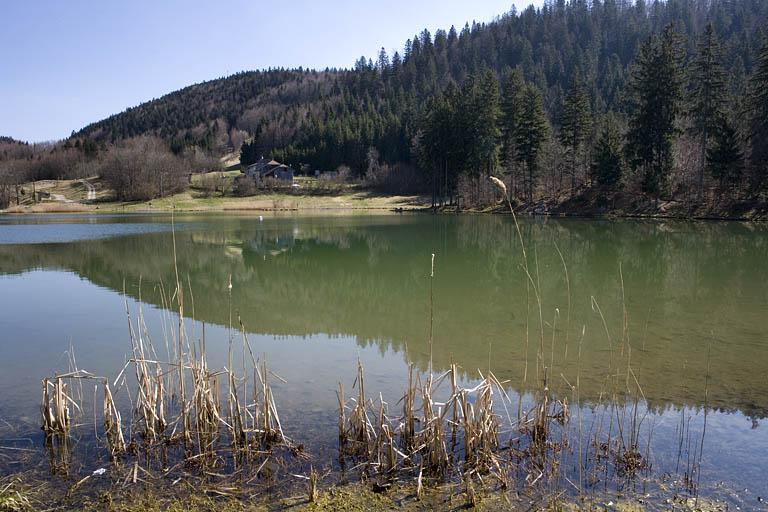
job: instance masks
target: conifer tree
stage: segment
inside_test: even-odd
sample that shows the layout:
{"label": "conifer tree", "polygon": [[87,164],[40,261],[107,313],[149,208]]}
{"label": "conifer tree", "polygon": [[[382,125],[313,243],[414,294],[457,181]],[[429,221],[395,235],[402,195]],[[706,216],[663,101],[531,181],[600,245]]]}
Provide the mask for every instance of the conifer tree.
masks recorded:
{"label": "conifer tree", "polygon": [[475,140],[478,150],[478,160],[485,170],[485,175],[491,175],[498,161],[500,136],[499,119],[501,114],[499,85],[494,73],[488,69],[479,80],[476,98],[476,109],[474,113],[474,123],[476,127]]}
{"label": "conifer tree", "polygon": [[[713,25],[708,23],[699,41],[697,56],[691,68],[692,79],[690,113],[693,133],[699,137],[705,156],[709,147],[710,139],[715,133],[722,122],[723,111],[725,100],[725,75],[721,63],[721,49]],[[698,183],[699,193],[703,192],[704,166],[699,170]]]}
{"label": "conifer tree", "polygon": [[259,159],[257,141],[255,139],[250,142],[246,142],[242,144],[241,148],[240,157],[240,162],[243,169],[247,166],[252,164],[258,161]]}
{"label": "conifer tree", "polygon": [[462,164],[460,160],[462,155],[457,151],[459,147],[457,134],[460,128],[457,116],[457,103],[459,94],[454,84],[450,83],[444,93],[430,100],[427,106],[418,137],[416,149],[420,163],[429,172],[433,190],[433,205],[439,197],[451,196],[455,188],[455,170]]}
{"label": "conifer tree", "polygon": [[520,68],[506,70],[503,76],[501,103],[500,127],[501,141],[501,162],[505,170],[512,178],[512,193],[517,193],[518,178],[517,173],[520,161],[517,148],[517,134],[522,113],[522,102],[525,85]]}
{"label": "conifer tree", "polygon": [[591,125],[591,109],[588,97],[582,81],[578,76],[574,75],[568,92],[563,103],[561,118],[560,143],[566,148],[571,180],[571,192],[575,190],[577,167],[581,151]]}
{"label": "conifer tree", "polygon": [[622,154],[621,139],[619,128],[613,113],[609,113],[604,122],[599,134],[595,147],[591,170],[593,179],[600,188],[607,190],[612,190],[618,188],[621,184],[624,172],[624,163]]}
{"label": "conifer tree", "polygon": [[750,158],[753,188],[758,191],[764,187],[768,181],[768,36],[766,36],[763,46],[759,54],[755,69],[750,80],[751,95],[750,138],[751,151]]}
{"label": "conifer tree", "polygon": [[719,183],[722,190],[731,190],[741,181],[744,155],[740,147],[740,140],[736,130],[726,119],[722,119],[713,136],[713,144],[707,151],[706,160],[708,170]]}
{"label": "conifer tree", "polygon": [[629,127],[626,147],[628,159],[633,169],[642,174],[642,188],[645,193],[656,199],[667,191],[669,178],[673,165],[672,145],[676,134],[676,121],[680,103],[682,75],[681,71],[682,53],[678,36],[671,25],[666,27],[662,35],[649,38],[641,47],[633,66],[629,87]]}
{"label": "conifer tree", "polygon": [[377,70],[381,73],[382,77],[385,77],[388,70],[390,66],[390,61],[386,51],[384,47],[382,47],[379,52],[377,60],[376,65]]}
{"label": "conifer tree", "polygon": [[540,150],[549,135],[549,129],[548,122],[543,109],[541,92],[533,85],[529,84],[525,88],[522,97],[522,108],[519,127],[516,131],[516,142],[518,153],[518,160],[524,163],[527,172],[526,187],[526,193],[528,201],[532,201],[535,180],[538,173],[538,159]]}

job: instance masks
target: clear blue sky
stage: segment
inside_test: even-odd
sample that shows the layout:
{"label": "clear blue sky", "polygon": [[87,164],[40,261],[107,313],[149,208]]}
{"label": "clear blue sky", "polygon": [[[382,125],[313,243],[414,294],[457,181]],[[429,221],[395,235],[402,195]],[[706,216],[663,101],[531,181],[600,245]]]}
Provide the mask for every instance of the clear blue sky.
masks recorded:
{"label": "clear blue sky", "polygon": [[213,1],[191,0],[66,0],[11,0],[3,2],[0,24],[0,134],[30,141],[60,139],[89,123],[190,84],[247,70],[275,67],[351,67],[362,54],[374,58],[380,48],[401,50],[405,40],[424,29],[462,27],[466,21],[488,21],[517,5],[518,9],[540,0],[393,0],[385,1],[345,0],[288,0],[269,2],[258,0]]}

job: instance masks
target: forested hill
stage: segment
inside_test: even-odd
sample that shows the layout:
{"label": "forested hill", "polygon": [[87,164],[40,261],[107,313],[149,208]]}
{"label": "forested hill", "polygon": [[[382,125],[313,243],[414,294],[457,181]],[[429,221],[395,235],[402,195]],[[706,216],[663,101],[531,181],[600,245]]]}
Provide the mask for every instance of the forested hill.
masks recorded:
{"label": "forested hill", "polygon": [[20,141],[8,136],[0,136],[0,144],[25,144],[24,142]]}
{"label": "forested hill", "polygon": [[627,108],[625,99],[630,67],[642,43],[671,23],[681,37],[687,63],[695,56],[698,39],[710,21],[721,44],[728,91],[732,98],[744,98],[749,77],[762,44],[762,30],[768,17],[768,2],[764,0],[675,0],[648,2],[644,0],[554,0],[541,7],[509,12],[492,22],[429,33],[426,29],[406,42],[403,51],[390,56],[383,52],[375,59],[361,58],[351,70],[275,70],[247,72],[187,87],[88,126],[75,135],[107,142],[149,133],[161,136],[176,148],[193,144],[215,150],[238,145],[255,137],[256,152],[298,164],[305,163],[319,169],[334,169],[342,163],[364,173],[368,148],[375,147],[386,163],[411,161],[414,137],[428,99],[453,82],[460,84],[490,68],[500,79],[506,68],[520,68],[524,80],[538,87],[549,122],[557,128],[565,94],[574,75],[586,84],[591,111],[597,116],[610,110],[620,113]]}

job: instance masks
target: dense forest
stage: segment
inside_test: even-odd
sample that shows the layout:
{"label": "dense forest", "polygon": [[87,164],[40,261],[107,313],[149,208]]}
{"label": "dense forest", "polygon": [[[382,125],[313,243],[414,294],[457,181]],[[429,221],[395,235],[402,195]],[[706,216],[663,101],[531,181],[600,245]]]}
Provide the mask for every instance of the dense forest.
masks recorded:
{"label": "dense forest", "polygon": [[350,70],[273,70],[246,72],[188,87],[83,128],[69,139],[99,148],[142,135],[161,138],[176,155],[195,148],[211,153],[242,150],[245,163],[262,155],[285,161],[298,169],[327,171],[346,166],[357,176],[399,174],[417,178],[394,180],[431,191],[436,201],[483,202],[489,193],[480,178],[494,173],[504,178],[514,197],[524,202],[576,196],[588,190],[631,190],[653,200],[681,194],[700,201],[718,195],[749,197],[764,190],[768,150],[768,56],[765,37],[768,3],[763,0],[569,0],[555,0],[518,12],[514,9],[493,21],[431,32],[424,30],[406,42],[403,51],[388,55],[383,49],[375,60],[361,57]]}

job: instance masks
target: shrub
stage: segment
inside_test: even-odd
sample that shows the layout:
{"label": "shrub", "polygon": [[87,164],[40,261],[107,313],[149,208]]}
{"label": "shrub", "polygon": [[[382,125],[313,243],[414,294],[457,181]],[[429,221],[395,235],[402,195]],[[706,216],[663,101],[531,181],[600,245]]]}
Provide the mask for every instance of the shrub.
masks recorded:
{"label": "shrub", "polygon": [[246,175],[242,175],[235,178],[233,191],[234,195],[241,197],[250,196],[255,195],[257,191],[254,180]]}
{"label": "shrub", "polygon": [[113,190],[118,200],[146,200],[178,193],[188,186],[188,168],[184,159],[175,156],[161,140],[150,137],[141,137],[127,141],[111,149],[101,164],[100,174]]}

